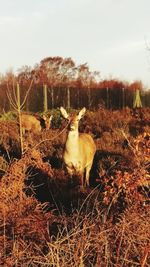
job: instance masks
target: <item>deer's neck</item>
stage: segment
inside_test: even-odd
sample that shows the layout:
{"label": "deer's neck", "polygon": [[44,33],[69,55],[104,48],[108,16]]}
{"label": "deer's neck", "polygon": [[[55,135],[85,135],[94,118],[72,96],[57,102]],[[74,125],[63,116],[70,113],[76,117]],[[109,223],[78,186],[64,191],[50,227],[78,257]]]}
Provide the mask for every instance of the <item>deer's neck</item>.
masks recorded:
{"label": "deer's neck", "polygon": [[79,134],[78,130],[72,130],[74,131],[69,131],[68,134],[66,144],[66,149],[69,150],[74,150],[78,149],[78,144]]}

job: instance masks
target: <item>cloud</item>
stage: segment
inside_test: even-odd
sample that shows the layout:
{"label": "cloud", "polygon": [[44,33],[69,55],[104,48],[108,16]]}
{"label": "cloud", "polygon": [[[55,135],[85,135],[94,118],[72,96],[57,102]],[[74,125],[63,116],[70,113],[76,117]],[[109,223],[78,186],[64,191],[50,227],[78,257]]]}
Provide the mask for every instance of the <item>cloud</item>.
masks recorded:
{"label": "cloud", "polygon": [[23,20],[22,19],[21,17],[11,16],[0,16],[0,25],[8,27],[6,26],[8,26],[12,24],[12,23],[15,24],[19,23]]}
{"label": "cloud", "polygon": [[143,50],[144,52],[146,45],[144,39],[142,40],[126,40],[123,42],[118,41],[118,43],[113,43],[112,47],[111,44],[109,47],[105,48],[104,49],[104,53],[109,55],[110,54],[121,55],[121,54],[123,55],[128,54],[128,56],[131,54],[139,53],[137,52]]}
{"label": "cloud", "polygon": [[148,72],[144,68],[147,63],[145,56],[146,45],[144,37],[149,35],[150,15],[149,17],[150,0],[139,1],[135,0],[80,0],[28,0],[24,1],[16,0],[6,0],[1,4],[0,15],[0,27],[1,45],[0,56],[1,60],[0,71],[3,71],[11,65],[16,68],[25,65],[33,65],[38,62],[43,58],[49,56],[58,56],[71,57],[80,63],[87,62],[92,69],[103,71],[103,73],[111,73],[115,75],[122,73],[129,73],[129,77],[134,76],[141,71],[141,76]]}

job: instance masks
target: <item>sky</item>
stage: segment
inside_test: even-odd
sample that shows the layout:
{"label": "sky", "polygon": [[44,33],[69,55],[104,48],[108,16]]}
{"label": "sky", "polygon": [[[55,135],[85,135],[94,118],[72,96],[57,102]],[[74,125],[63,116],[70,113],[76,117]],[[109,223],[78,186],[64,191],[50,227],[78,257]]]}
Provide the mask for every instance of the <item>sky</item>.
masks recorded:
{"label": "sky", "polygon": [[10,70],[17,72],[21,67],[26,65],[33,67],[43,59],[47,57],[59,56],[64,58],[71,57],[77,65],[87,63],[91,71],[100,71],[100,79],[104,79],[115,78],[124,81],[133,82],[140,79],[146,88],[150,88],[150,51],[148,51],[148,46],[150,49],[150,0],[4,0],[0,0],[0,73],[3,74]]}

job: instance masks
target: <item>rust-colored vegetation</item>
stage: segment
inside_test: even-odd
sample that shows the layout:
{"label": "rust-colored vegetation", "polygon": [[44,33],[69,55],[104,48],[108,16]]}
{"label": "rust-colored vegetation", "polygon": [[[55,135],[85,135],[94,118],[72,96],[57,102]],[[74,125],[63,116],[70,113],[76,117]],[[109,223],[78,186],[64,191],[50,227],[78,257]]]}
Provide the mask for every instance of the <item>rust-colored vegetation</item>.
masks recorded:
{"label": "rust-colored vegetation", "polygon": [[[10,72],[0,78],[0,230],[0,266],[17,267],[115,267],[150,267],[150,131],[150,90],[145,91],[141,81],[136,81],[131,84],[116,79],[100,80],[100,73],[90,71],[87,64],[76,65],[72,58],[49,57],[42,60],[33,68],[24,65],[18,72],[18,76]],[[81,189],[80,179],[76,176],[70,178],[64,168],[62,156],[66,138],[67,123],[61,117],[59,107],[64,106],[68,112],[75,112],[83,107],[87,107],[87,112],[79,125],[79,131],[90,134],[93,138],[96,145],[96,151],[90,175],[90,186]],[[40,131],[32,131],[33,127],[21,127],[21,122],[22,113],[33,115],[41,123]],[[142,108],[133,109],[133,102],[136,90],[140,90]],[[44,118],[53,118],[47,128]]]}
{"label": "rust-colored vegetation", "polygon": [[52,128],[48,130],[44,129],[39,133],[28,132],[23,135],[24,152],[22,156],[20,149],[19,128],[16,118],[6,121],[1,119],[0,124],[0,215],[0,266],[59,266],[63,267],[76,266],[95,266],[99,267],[114,266],[139,266],[148,267],[150,263],[150,195],[149,189],[150,183],[150,112],[149,108],[139,110],[135,113],[132,109],[127,108],[122,110],[108,110],[101,108],[95,111],[88,111],[80,125],[80,131],[89,133],[93,136],[97,149],[91,174],[90,186],[81,190],[80,183],[78,177],[71,178],[65,173],[62,162],[62,154],[66,136],[66,124],[61,119],[59,110],[53,110]]}

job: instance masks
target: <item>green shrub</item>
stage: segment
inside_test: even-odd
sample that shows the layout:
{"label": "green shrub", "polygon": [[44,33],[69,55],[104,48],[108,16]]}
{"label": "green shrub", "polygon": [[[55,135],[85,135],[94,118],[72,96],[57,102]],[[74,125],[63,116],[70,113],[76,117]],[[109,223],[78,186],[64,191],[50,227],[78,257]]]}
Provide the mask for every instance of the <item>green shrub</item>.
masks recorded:
{"label": "green shrub", "polygon": [[16,118],[16,113],[12,111],[9,111],[9,112],[1,114],[0,115],[0,121],[6,121],[15,120]]}

